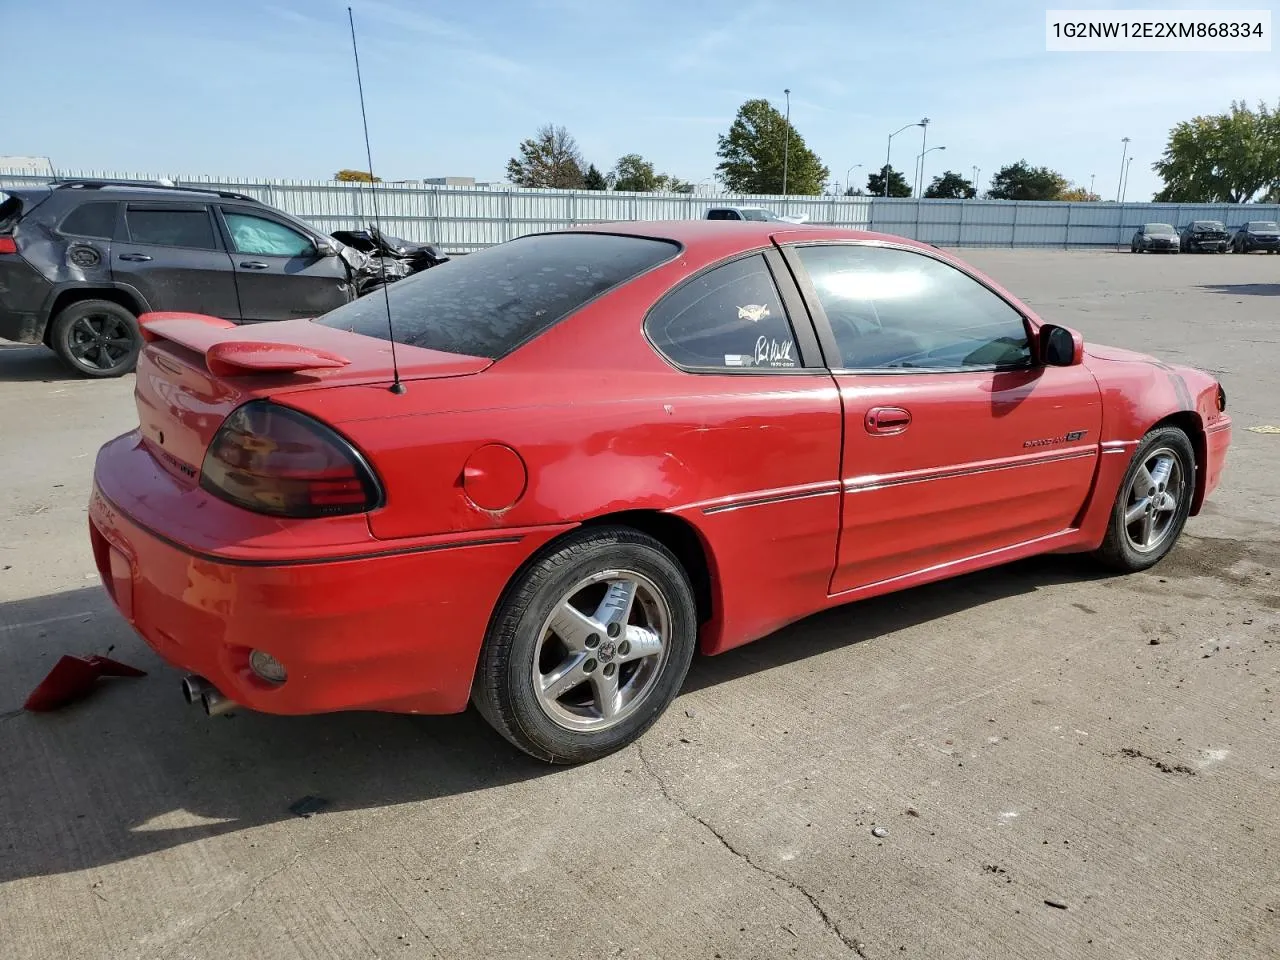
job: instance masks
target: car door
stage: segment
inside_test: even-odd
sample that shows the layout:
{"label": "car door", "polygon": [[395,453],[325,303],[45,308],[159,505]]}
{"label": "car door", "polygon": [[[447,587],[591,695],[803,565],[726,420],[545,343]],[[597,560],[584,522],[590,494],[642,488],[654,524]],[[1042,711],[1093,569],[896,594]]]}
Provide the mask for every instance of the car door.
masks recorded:
{"label": "car door", "polygon": [[839,532],[839,465],[842,425],[839,394],[822,360],[808,315],[780,254],[769,248],[712,265],[676,287],[655,304],[644,319],[644,331],[653,348],[680,372],[665,391],[668,415],[688,408],[697,409],[696,444],[681,466],[700,479],[702,494],[690,509],[691,520],[716,556],[719,628],[713,633],[745,642],[821,607],[825,600]]}
{"label": "car door", "polygon": [[112,276],[114,281],[134,287],[152,311],[183,311],[201,313],[235,321],[241,318],[231,259],[222,245],[207,204],[196,202],[128,202],[118,240],[112,244]]}
{"label": "car door", "polygon": [[841,531],[830,591],[835,595],[1036,540],[1070,528],[1088,496],[1096,466],[1101,418],[1100,391],[1086,366],[1048,367],[1036,361],[1027,319],[999,293],[947,262],[913,248],[871,243],[799,244],[788,250],[842,398],[844,422]]}
{"label": "car door", "polygon": [[274,321],[318,316],[353,299],[345,262],[338,256],[319,253],[311,237],[290,224],[259,209],[222,204],[219,210],[232,257],[242,316],[246,322]]}

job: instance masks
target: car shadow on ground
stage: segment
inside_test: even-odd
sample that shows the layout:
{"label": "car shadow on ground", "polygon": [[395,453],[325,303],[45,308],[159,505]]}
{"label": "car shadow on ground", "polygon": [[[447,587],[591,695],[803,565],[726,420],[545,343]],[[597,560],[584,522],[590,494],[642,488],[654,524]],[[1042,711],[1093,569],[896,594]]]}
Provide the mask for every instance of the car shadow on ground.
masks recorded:
{"label": "car shadow on ground", "polygon": [[25,382],[49,382],[86,379],[77,374],[66,365],[50,350],[42,345],[18,344],[0,340],[0,381]]}
{"label": "car shadow on ground", "polygon": [[1200,289],[1225,295],[1242,296],[1280,296],[1280,283],[1245,283],[1241,284],[1206,284],[1200,285]]}
{"label": "car shadow on ground", "polygon": [[[209,719],[179,696],[179,675],[152,655],[110,607],[101,589],[94,587],[0,605],[0,673],[23,681],[24,691],[5,693],[0,713],[0,882],[88,869],[294,817],[289,805],[311,795],[328,801],[324,813],[419,803],[547,776],[573,776],[572,768],[550,767],[524,756],[491,731],[473,710],[456,716],[424,717],[352,713],[305,717],[275,717],[247,712]],[[744,647],[695,662],[684,690],[704,690],[759,671],[795,662],[975,606],[1053,585],[1099,577],[1097,570],[1078,558],[1050,556],[829,610]],[[90,698],[53,713],[31,714],[19,709],[26,687],[38,681],[61,654],[103,652],[114,643],[113,655],[150,671],[144,679],[102,681]]]}

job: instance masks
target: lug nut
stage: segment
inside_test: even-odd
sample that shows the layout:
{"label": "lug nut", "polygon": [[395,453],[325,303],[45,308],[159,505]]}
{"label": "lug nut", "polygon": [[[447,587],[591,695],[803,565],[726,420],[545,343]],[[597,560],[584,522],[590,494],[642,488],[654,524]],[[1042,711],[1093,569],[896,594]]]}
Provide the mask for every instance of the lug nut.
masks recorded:
{"label": "lug nut", "polygon": [[599,645],[600,639],[598,634],[593,633],[588,635],[585,641],[585,644],[588,648],[593,649]]}
{"label": "lug nut", "polygon": [[611,638],[615,638],[621,633],[621,624],[614,622],[607,625],[607,633]]}
{"label": "lug nut", "polygon": [[618,650],[619,654],[624,656],[628,654],[630,650],[630,645],[629,641],[624,641],[619,645]]}
{"label": "lug nut", "polygon": [[593,658],[589,658],[583,665],[583,669],[585,673],[590,673],[594,671],[598,665],[596,660]]}
{"label": "lug nut", "polygon": [[608,677],[612,677],[616,669],[616,665],[613,663],[607,663],[603,669],[603,674]]}

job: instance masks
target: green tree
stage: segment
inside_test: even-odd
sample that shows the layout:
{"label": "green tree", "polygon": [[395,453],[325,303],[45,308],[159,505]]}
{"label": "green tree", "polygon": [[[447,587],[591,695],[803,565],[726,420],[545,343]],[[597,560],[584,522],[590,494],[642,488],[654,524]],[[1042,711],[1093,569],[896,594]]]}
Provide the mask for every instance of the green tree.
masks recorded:
{"label": "green tree", "polygon": [[903,174],[897,171],[889,165],[885,165],[879,171],[868,175],[866,193],[874,197],[885,197],[885,181],[888,177],[888,197],[906,198],[912,196],[912,189],[906,180]]}
{"label": "green tree", "polygon": [[612,172],[614,189],[621,191],[640,192],[652,192],[659,189],[659,177],[655,172],[654,165],[638,154],[633,153],[624,155],[618,159]]}
{"label": "green tree", "polygon": [[1069,202],[1097,202],[1101,199],[1097,193],[1091,193],[1088,189],[1078,186],[1074,186],[1062,192],[1057,199]]}
{"label": "green tree", "polygon": [[867,194],[861,187],[851,186],[844,192],[844,196],[863,196]]}
{"label": "green tree", "polygon": [[657,177],[658,184],[656,190],[684,194],[689,194],[693,192],[694,184],[688,181],[685,181],[673,175],[661,174]]}
{"label": "green tree", "polygon": [[1243,102],[1232,102],[1229,112],[1219,115],[1199,116],[1173,126],[1162,158],[1151,166],[1166,184],[1154,198],[1157,202],[1244,203],[1280,184],[1280,115],[1260,101],[1256,113]]}
{"label": "green tree", "polygon": [[520,144],[518,157],[511,158],[507,165],[507,178],[519,186],[571,189],[581,187],[583,182],[583,159],[575,140],[564,127],[547,124],[539,129],[535,138],[527,139]]}
{"label": "green tree", "polygon": [[1002,168],[993,176],[988,196],[993,199],[1020,200],[1058,200],[1069,185],[1068,179],[1047,167],[1031,167],[1024,159]]}
{"label": "green tree", "polygon": [[360,182],[364,183],[375,182],[381,182],[381,178],[371,176],[370,172],[352,169],[343,169],[334,174],[334,180],[342,182]]}
{"label": "green tree", "polygon": [[752,99],[741,105],[728,132],[719,136],[717,154],[720,159],[717,169],[717,177],[731,192],[761,194],[783,194],[784,154],[786,167],[786,193],[790,195],[819,195],[830,171],[807,146],[792,124],[765,99]]}
{"label": "green tree", "polygon": [[592,162],[583,176],[582,183],[583,188],[587,190],[600,191],[604,191],[609,189],[609,184],[607,179],[596,166]]}
{"label": "green tree", "polygon": [[924,198],[951,199],[970,199],[975,197],[977,192],[973,183],[958,173],[949,170],[938,176],[935,176],[926,189],[924,194]]}

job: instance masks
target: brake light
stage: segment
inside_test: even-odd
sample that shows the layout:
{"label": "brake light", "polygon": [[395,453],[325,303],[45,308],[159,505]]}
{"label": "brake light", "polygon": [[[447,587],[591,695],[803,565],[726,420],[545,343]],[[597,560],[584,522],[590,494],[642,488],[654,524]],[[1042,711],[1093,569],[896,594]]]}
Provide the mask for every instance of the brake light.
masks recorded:
{"label": "brake light", "polygon": [[12,236],[4,235],[0,235],[0,254],[17,254],[16,242]]}
{"label": "brake light", "polygon": [[375,509],[381,502],[381,489],[370,465],[348,440],[316,419],[286,407],[262,400],[249,402],[235,410],[220,427],[204,457],[200,486],[218,497],[255,512],[297,518],[353,514]]}

